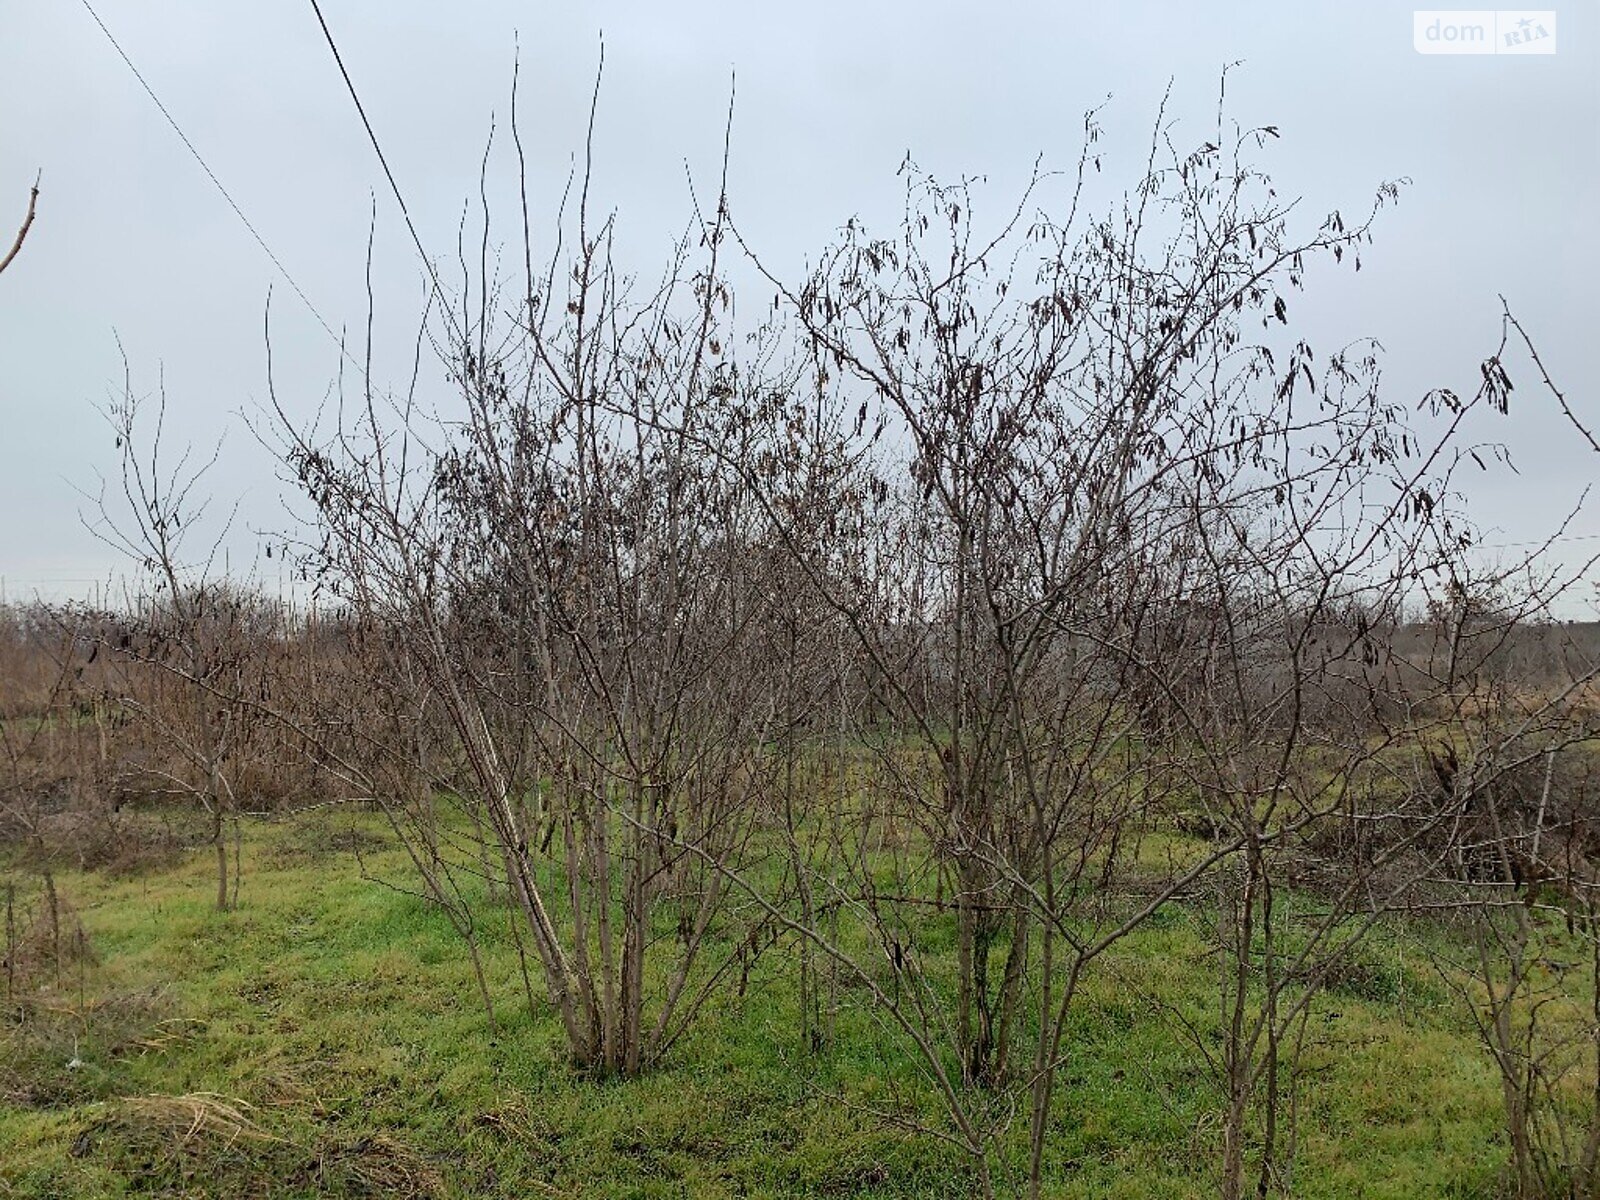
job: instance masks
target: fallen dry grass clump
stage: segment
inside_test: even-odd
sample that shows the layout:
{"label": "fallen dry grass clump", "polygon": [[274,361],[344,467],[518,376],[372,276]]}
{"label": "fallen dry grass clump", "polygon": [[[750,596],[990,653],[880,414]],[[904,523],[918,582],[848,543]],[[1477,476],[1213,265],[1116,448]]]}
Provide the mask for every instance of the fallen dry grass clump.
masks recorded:
{"label": "fallen dry grass clump", "polygon": [[200,1092],[181,1095],[149,1095],[126,1097],[113,1102],[73,1139],[71,1157],[108,1166],[135,1184],[137,1190],[152,1190],[167,1194],[225,1194],[242,1197],[268,1195],[293,1167],[297,1154],[291,1142],[261,1127],[248,1103],[212,1093]]}
{"label": "fallen dry grass clump", "polygon": [[73,1157],[114,1159],[141,1185],[183,1190],[199,1184],[207,1193],[242,1197],[278,1194],[285,1188],[343,1196],[424,1200],[444,1194],[444,1183],[438,1171],[421,1155],[402,1141],[380,1134],[344,1138],[318,1135],[309,1143],[267,1129],[250,1103],[208,1091],[177,1095],[156,1094],[126,1097],[115,1102],[107,1113],[79,1135],[72,1149]]}
{"label": "fallen dry grass clump", "polygon": [[251,1116],[252,1106],[241,1100],[232,1100],[215,1093],[199,1092],[183,1095],[152,1095],[123,1098],[120,1118],[127,1127],[157,1133],[171,1139],[181,1148],[197,1142],[216,1138],[229,1147],[237,1141],[284,1143],[284,1139],[266,1131]]}

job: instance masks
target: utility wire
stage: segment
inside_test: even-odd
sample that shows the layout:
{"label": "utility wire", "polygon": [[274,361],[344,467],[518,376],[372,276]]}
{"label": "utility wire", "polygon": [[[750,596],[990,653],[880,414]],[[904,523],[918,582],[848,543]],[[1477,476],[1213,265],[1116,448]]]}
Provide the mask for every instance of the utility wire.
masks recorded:
{"label": "utility wire", "polygon": [[1574,534],[1570,535],[1557,535],[1549,538],[1497,543],[1473,543],[1470,548],[1480,550],[1512,549],[1561,543],[1584,542],[1600,540],[1600,534]]}
{"label": "utility wire", "polygon": [[343,341],[321,314],[235,200],[163,103],[88,0],[80,1],[171,127],[269,259],[332,340],[343,349]]}
{"label": "utility wire", "polygon": [[434,266],[425,249],[415,227],[401,191],[356,88],[317,0],[309,0],[353,102],[395,197],[420,258],[433,284],[436,293],[449,313],[448,304],[444,302],[444,293]]}

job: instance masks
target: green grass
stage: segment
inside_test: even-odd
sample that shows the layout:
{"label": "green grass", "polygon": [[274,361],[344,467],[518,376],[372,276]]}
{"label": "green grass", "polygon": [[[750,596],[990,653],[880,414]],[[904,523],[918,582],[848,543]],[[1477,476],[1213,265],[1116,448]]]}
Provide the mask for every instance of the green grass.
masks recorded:
{"label": "green grass", "polygon": [[[758,960],[745,990],[722,992],[660,1067],[637,1081],[594,1081],[566,1064],[558,1024],[543,1008],[529,1015],[503,911],[482,932],[501,1027],[492,1039],[466,954],[446,918],[415,898],[364,879],[344,845],[358,831],[367,867],[403,882],[406,864],[375,816],[321,813],[247,828],[240,911],[216,914],[211,860],[199,851],[175,867],[126,878],[66,873],[58,887],[79,915],[95,960],[72,960],[28,984],[29,1021],[0,1030],[0,1197],[213,1196],[960,1197],[971,1193],[969,1170],[947,1144],[876,1116],[886,1110],[936,1121],[939,1111],[904,1047],[847,987],[834,1050],[813,1058],[799,1044],[792,952],[782,946]],[[1399,931],[1380,930],[1317,1004],[1301,1097],[1296,1196],[1317,1197],[1493,1197],[1504,1171],[1496,1079],[1464,1016]],[[1205,1033],[1216,1025],[1215,961],[1206,957],[1199,914],[1164,913],[1093,969],[1074,1017],[1051,1126],[1047,1194],[1061,1198],[1214,1196],[1221,1098],[1174,1012]],[[212,1093],[227,1110],[148,1099]],[[1021,1163],[1026,1116],[1017,1117],[1005,1163]]]}

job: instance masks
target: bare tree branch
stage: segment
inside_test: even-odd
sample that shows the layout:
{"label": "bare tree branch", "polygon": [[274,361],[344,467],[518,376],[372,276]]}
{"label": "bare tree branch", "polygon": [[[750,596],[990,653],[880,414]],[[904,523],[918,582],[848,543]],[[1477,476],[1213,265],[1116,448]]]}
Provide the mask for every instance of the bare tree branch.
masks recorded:
{"label": "bare tree branch", "polygon": [[37,199],[40,191],[39,182],[42,177],[42,170],[31,188],[26,215],[10,250],[0,262],[0,273],[8,268],[19,252],[35,218]]}

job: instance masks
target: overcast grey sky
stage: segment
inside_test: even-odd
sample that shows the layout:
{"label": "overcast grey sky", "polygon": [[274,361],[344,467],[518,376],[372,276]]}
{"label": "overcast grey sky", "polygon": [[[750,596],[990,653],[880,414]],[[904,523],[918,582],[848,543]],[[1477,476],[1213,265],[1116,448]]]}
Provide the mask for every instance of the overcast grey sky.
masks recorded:
{"label": "overcast grey sky", "polygon": [[[993,213],[1011,200],[1037,154],[1061,169],[1076,162],[1083,110],[1106,99],[1106,172],[1121,185],[1135,182],[1145,137],[1170,79],[1179,134],[1204,135],[1223,63],[1243,60],[1228,78],[1231,116],[1282,130],[1266,159],[1283,193],[1303,195],[1310,214],[1362,211],[1380,180],[1410,177],[1399,206],[1384,213],[1361,272],[1314,278],[1300,329],[1318,349],[1370,334],[1386,346],[1386,381],[1402,399],[1442,384],[1470,394],[1499,330],[1499,292],[1512,301],[1577,410],[1600,428],[1596,279],[1600,269],[1600,17],[1595,0],[1559,6],[1555,56],[1420,56],[1412,46],[1412,6],[1387,1],[1258,3],[892,2],[568,4],[325,0],[323,7],[431,253],[449,256],[494,115],[504,129],[515,42],[522,46],[522,114],[534,171],[536,215],[553,204],[581,138],[602,30],[607,62],[597,133],[599,203],[616,209],[630,257],[656,263],[690,216],[686,170],[713,181],[732,71],[738,75],[730,193],[741,230],[780,271],[794,271],[853,213],[887,226],[901,208],[896,169],[908,150],[935,175],[986,174]],[[79,0],[49,0],[0,9],[0,237],[8,244],[36,169],[44,171],[38,218],[24,251],[0,280],[0,562],[8,595],[80,593],[121,565],[79,525],[80,493],[115,466],[115,449],[95,410],[120,384],[119,336],[141,392],[165,376],[171,428],[202,446],[228,435],[211,489],[221,502],[241,501],[234,561],[254,555],[252,531],[285,525],[271,464],[233,417],[265,396],[262,308],[272,285],[277,383],[286,406],[311,412],[337,370],[337,352],[155,108]],[[401,376],[421,293],[420,267],[307,1],[91,0],[107,26],[318,310],[336,328],[365,322],[364,252],[372,193],[377,192],[378,320],[390,375]],[[1600,459],[1533,395],[1488,434],[1507,441],[1522,475],[1483,482],[1475,499],[1491,543],[1517,543],[1545,531],[1600,474]],[[1569,557],[1600,551],[1600,499],[1572,525]]]}

